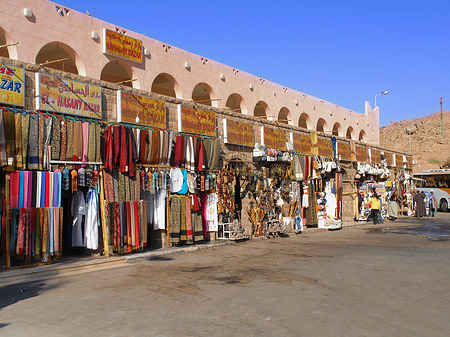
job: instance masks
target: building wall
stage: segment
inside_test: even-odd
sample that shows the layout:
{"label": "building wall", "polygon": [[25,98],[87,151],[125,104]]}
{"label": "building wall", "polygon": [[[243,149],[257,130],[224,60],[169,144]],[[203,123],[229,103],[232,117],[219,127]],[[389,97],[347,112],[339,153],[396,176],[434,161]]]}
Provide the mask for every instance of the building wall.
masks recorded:
{"label": "building wall", "polygon": [[[240,70],[202,57],[159,41],[106,22],[46,0],[0,0],[0,14],[2,18],[0,27],[4,32],[6,43],[19,42],[18,45],[8,47],[9,58],[35,64],[37,54],[47,43],[58,43],[65,48],[74,59],[79,74],[94,79],[99,79],[103,69],[110,61],[115,61],[123,65],[131,74],[133,88],[151,92],[152,82],[160,73],[166,73],[172,76],[176,82],[175,89],[177,98],[191,100],[194,87],[199,83],[205,83],[212,88],[212,107],[224,108],[229,96],[236,93],[243,97],[242,113],[252,115],[257,102],[264,101],[268,107],[266,114],[271,119],[276,120],[282,107],[288,109],[289,124],[297,126],[301,114],[306,113],[310,120],[309,129],[316,129],[317,121],[322,117],[326,122],[325,132],[331,134],[334,124],[339,123],[341,127],[340,136],[345,136],[349,128],[353,129],[352,138],[357,140],[361,130],[366,134],[365,141],[372,144],[379,144],[379,108],[372,109],[366,101],[364,113],[359,113],[326,101],[263,79]],[[102,54],[102,28],[124,31],[129,36],[142,40],[144,48],[150,50],[150,56],[144,56],[144,64],[137,64]],[[24,8],[31,8],[34,16],[28,20],[24,15]],[[91,32],[97,32],[100,36],[96,40],[91,37]],[[185,69],[185,62],[190,63],[190,69]],[[225,80],[220,78],[220,74],[224,74]]]}

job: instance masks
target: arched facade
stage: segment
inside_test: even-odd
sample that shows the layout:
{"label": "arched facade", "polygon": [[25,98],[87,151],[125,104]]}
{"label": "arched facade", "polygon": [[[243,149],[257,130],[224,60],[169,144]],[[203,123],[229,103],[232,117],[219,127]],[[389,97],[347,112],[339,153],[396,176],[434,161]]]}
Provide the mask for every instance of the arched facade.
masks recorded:
{"label": "arched facade", "polygon": [[366,139],[366,134],[364,130],[361,130],[359,134],[358,140],[361,141],[365,141]]}
{"label": "arched facade", "polygon": [[255,106],[253,115],[256,117],[260,117],[264,118],[271,119],[271,116],[268,115],[268,104],[263,101],[259,101]]}
{"label": "arched facade", "polygon": [[41,48],[36,56],[35,63],[38,64],[42,64],[46,67],[71,73],[76,74],[82,75],[86,75],[85,67],[82,61],[75,51],[75,50],[63,42],[56,41],[47,44]]}
{"label": "arched facade", "polygon": [[337,136],[342,136],[342,129],[341,125],[337,122],[333,125],[332,135]]}
{"label": "arched facade", "polygon": [[351,139],[355,139],[354,136],[354,130],[350,125],[347,129],[346,136],[346,138]]}
{"label": "arched facade", "polygon": [[101,80],[113,83],[117,83],[124,86],[138,88],[138,84],[137,81],[133,81],[132,74],[132,69],[121,61],[115,60],[117,61],[110,61],[103,67],[100,78]]}
{"label": "arched facade", "polygon": [[247,114],[247,110],[244,102],[242,96],[236,93],[233,93],[227,98],[225,107],[229,108],[234,112],[245,114]]}
{"label": "arched facade", "polygon": [[204,83],[198,83],[194,88],[192,92],[192,100],[197,103],[205,105],[213,106],[217,106],[217,102],[213,89],[208,84]]}
{"label": "arched facade", "polygon": [[152,84],[151,91],[152,92],[163,95],[176,98],[182,98],[181,95],[177,95],[177,90],[179,93],[179,86],[174,77],[166,73],[162,73],[158,75],[157,75]]}
{"label": "arched facade", "polygon": [[317,122],[316,127],[316,131],[322,132],[326,132],[328,127],[327,126],[327,122],[322,118],[320,118]]}
{"label": "arched facade", "polygon": [[299,118],[298,122],[298,126],[306,129],[310,129],[311,127],[311,122],[310,118],[307,113],[302,113]]}
{"label": "arched facade", "polygon": [[282,108],[281,108],[278,114],[278,122],[286,124],[292,124],[292,117],[291,113],[288,108],[284,107]]}

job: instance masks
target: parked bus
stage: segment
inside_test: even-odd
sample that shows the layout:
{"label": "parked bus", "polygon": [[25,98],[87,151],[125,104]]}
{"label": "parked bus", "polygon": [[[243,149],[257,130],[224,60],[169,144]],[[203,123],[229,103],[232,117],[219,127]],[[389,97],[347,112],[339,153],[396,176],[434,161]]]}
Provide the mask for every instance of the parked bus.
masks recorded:
{"label": "parked bus", "polygon": [[428,195],[430,192],[430,190],[434,190],[434,194],[438,202],[439,210],[444,211],[448,211],[450,203],[450,169],[436,169],[432,170],[424,170],[418,173],[413,174],[414,178],[420,178],[415,181],[417,190],[424,191]]}

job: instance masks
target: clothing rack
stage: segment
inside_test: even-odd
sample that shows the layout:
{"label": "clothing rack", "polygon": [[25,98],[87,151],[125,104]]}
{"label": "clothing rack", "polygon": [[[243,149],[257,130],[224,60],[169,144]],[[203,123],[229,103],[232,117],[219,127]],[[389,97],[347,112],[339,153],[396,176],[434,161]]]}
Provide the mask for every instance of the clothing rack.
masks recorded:
{"label": "clothing rack", "polygon": [[54,160],[50,160],[49,163],[52,164],[66,164],[83,165],[101,165],[104,163],[100,162],[92,162],[74,161],[66,161]]}

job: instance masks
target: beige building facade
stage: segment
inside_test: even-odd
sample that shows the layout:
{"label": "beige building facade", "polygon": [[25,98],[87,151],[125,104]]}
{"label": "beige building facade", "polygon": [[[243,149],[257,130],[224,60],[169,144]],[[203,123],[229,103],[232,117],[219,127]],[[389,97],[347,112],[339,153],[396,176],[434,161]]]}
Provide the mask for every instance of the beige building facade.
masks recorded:
{"label": "beige building facade", "polygon": [[[328,134],[366,142],[375,145],[379,144],[379,107],[372,108],[366,101],[364,113],[359,113],[259,77],[156,40],[46,0],[0,0],[0,11],[2,18],[0,25],[0,46],[8,45],[0,49],[0,56],[32,64],[43,64],[47,67],[99,80],[115,83],[158,94],[195,102],[214,107],[274,121],[292,126],[315,130]],[[103,53],[104,32],[105,28],[142,41],[143,52],[141,64]]]}

